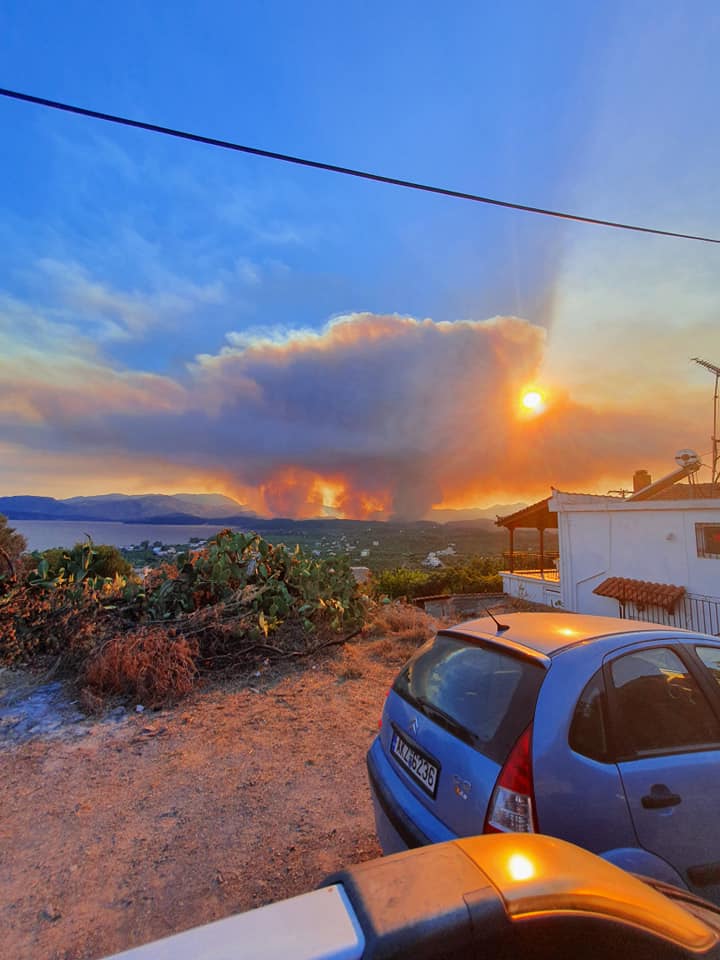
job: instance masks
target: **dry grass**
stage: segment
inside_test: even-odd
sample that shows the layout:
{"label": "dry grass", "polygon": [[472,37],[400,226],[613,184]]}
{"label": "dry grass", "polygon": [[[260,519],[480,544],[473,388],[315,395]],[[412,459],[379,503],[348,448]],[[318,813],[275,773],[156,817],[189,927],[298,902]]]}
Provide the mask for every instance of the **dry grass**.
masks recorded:
{"label": "dry grass", "polygon": [[415,606],[399,602],[388,604],[377,604],[370,610],[367,622],[362,632],[362,637],[367,641],[366,648],[368,653],[373,659],[390,664],[402,663],[409,658],[420,645],[434,636],[441,625],[437,620]]}
{"label": "dry grass", "polygon": [[408,604],[397,602],[388,604],[377,604],[371,611],[363,631],[363,636],[369,639],[384,637],[390,638],[394,641],[420,644],[435,635],[439,627],[439,622],[419,608]]}
{"label": "dry grass", "polygon": [[85,671],[85,683],[94,695],[131,695],[144,705],[153,706],[178,700],[191,691],[197,674],[198,647],[195,641],[158,627],[143,627],[110,639],[92,658]]}
{"label": "dry grass", "polygon": [[[503,602],[503,609],[508,612],[544,612],[565,613],[570,612],[562,608],[554,607],[514,597],[507,597]],[[493,610],[497,613],[497,607]]]}
{"label": "dry grass", "polygon": [[359,679],[366,673],[366,661],[363,652],[356,646],[345,645],[343,649],[340,662],[338,666],[338,679],[342,681],[355,680]]}

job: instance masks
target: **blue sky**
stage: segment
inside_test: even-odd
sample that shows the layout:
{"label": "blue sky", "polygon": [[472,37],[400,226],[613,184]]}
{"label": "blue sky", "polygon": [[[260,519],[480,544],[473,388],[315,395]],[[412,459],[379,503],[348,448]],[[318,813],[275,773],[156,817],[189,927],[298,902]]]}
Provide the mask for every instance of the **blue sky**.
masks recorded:
{"label": "blue sky", "polygon": [[[501,497],[543,496],[549,482],[605,492],[643,465],[662,472],[678,446],[708,447],[708,375],[687,363],[696,353],[720,363],[720,248],[577,225],[361,182],[1,101],[0,327],[6,364],[0,363],[0,492],[66,495],[125,490],[222,489],[266,512],[393,511],[427,512],[433,505],[470,506]],[[720,236],[717,176],[720,146],[716,104],[720,15],[716,4],[662,2],[457,4],[448,9],[425,3],[6,3],[0,12],[0,86],[270,149],[526,203],[695,233]],[[517,398],[528,384],[548,391],[547,413],[530,421],[517,416]]]}

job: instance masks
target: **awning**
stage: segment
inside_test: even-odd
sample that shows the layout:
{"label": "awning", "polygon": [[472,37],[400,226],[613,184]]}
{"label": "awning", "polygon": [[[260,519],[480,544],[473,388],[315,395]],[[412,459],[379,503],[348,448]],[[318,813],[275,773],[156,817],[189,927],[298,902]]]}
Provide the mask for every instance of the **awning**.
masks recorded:
{"label": "awning", "polygon": [[686,593],[686,587],[669,584],[657,583],[623,577],[610,577],[594,588],[593,593],[598,595],[616,599],[621,602],[632,602],[640,609],[646,606],[660,606],[672,614],[676,605]]}
{"label": "awning", "polygon": [[511,530],[518,529],[536,529],[541,530],[558,528],[558,514],[549,510],[549,497],[521,509],[512,514],[502,517],[498,516],[495,522],[497,526],[503,526]]}

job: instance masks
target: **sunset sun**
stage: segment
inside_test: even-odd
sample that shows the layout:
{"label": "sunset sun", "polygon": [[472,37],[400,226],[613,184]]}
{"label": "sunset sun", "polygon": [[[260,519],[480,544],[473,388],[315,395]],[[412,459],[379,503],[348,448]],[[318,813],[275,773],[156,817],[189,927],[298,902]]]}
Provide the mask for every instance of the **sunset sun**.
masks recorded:
{"label": "sunset sun", "polygon": [[544,400],[543,396],[540,392],[533,390],[525,393],[522,398],[522,404],[525,409],[535,412],[540,412],[544,406]]}

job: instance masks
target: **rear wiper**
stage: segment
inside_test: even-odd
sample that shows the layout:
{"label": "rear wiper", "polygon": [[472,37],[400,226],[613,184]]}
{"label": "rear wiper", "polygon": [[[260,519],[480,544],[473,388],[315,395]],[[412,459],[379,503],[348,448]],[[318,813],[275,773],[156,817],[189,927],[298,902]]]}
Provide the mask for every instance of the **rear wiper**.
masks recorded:
{"label": "rear wiper", "polygon": [[465,741],[469,739],[475,743],[475,737],[461,724],[454,718],[425,698],[420,696],[414,698],[424,714],[430,719],[435,720],[439,720],[450,732],[455,734]]}

